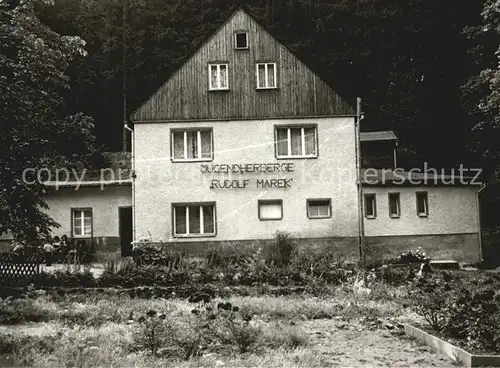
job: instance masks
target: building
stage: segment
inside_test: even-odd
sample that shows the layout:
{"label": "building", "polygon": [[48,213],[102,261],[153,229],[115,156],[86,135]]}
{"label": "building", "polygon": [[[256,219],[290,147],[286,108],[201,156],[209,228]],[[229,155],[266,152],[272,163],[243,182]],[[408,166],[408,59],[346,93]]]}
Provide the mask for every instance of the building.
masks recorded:
{"label": "building", "polygon": [[[398,171],[395,152],[396,136],[391,132],[369,132],[359,135],[363,159],[362,196],[357,192],[357,146],[355,109],[243,10],[237,10],[132,116],[136,180],[133,184],[135,236],[150,236],[189,251],[202,252],[214,247],[234,246],[241,250],[266,245],[278,230],[291,232],[305,248],[333,248],[343,257],[354,259],[359,257],[358,239],[363,228],[366,236],[366,254],[373,257],[390,256],[415,246],[423,246],[433,257],[475,262],[481,259],[479,220],[477,202],[478,187],[473,185],[471,178],[448,186],[445,175],[436,174],[431,182],[426,176]],[[359,216],[360,201],[364,203],[363,216]]]}
{"label": "building", "polygon": [[[97,258],[104,258],[107,254],[118,252],[124,255],[130,254],[132,237],[132,194],[131,189],[132,179],[130,173],[130,154],[124,153],[109,153],[104,155],[105,162],[102,168],[84,171],[71,168],[60,169],[50,173],[44,180],[48,190],[45,199],[49,209],[49,214],[61,227],[52,229],[51,235],[60,237],[65,235],[78,241],[82,240],[94,246]],[[9,249],[12,237],[9,233],[0,237],[0,250],[4,251]]]}
{"label": "building", "polygon": [[[132,169],[127,157],[115,156],[105,174],[86,175],[84,180],[48,183],[55,189],[47,197],[51,215],[61,226],[53,235],[67,234],[96,244],[98,253],[119,252],[123,255],[131,254],[130,240],[145,236],[192,253],[203,253],[215,247],[234,247],[243,252],[270,244],[277,230],[289,232],[308,250],[335,250],[341,259],[359,260],[361,238],[365,239],[365,253],[370,259],[396,256],[407,249],[422,246],[433,258],[472,262],[481,261],[481,240],[477,194],[481,187],[470,177],[447,176],[440,173],[405,172],[398,169],[396,152],[397,138],[392,131],[356,133],[357,110],[263,28],[256,20],[243,10],[237,10],[132,116]],[[360,169],[357,164],[358,147],[361,153]]]}

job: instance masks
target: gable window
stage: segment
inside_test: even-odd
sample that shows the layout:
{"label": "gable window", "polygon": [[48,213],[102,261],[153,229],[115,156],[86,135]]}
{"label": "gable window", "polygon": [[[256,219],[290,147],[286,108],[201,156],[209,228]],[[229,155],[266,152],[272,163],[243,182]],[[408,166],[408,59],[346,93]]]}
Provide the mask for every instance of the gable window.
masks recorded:
{"label": "gable window", "polygon": [[419,217],[427,217],[428,215],[428,193],[426,192],[417,192],[416,195],[417,209],[417,213]]}
{"label": "gable window", "polygon": [[187,130],[171,130],[172,159],[175,161],[202,161],[211,160],[213,156],[212,129],[191,129]]}
{"label": "gable window", "polygon": [[317,135],[316,126],[300,126],[284,127],[276,126],[276,154],[277,158],[302,157],[317,157]]}
{"label": "gable window", "polygon": [[92,210],[89,208],[85,209],[72,209],[72,237],[92,237]]}
{"label": "gable window", "polygon": [[312,219],[329,218],[331,217],[331,199],[307,199],[307,214],[308,218]]}
{"label": "gable window", "polygon": [[374,194],[366,194],[364,195],[365,209],[365,217],[369,219],[373,219],[376,218],[377,213],[376,208],[376,195]]}
{"label": "gable window", "polygon": [[258,200],[258,216],[260,221],[267,220],[281,220],[283,217],[283,211],[282,200]]}
{"label": "gable window", "polygon": [[173,204],[173,223],[174,237],[187,237],[191,236],[195,237],[202,236],[215,236],[215,203],[211,202],[212,203],[189,203]]}
{"label": "gable window", "polygon": [[257,63],[256,66],[257,85],[257,89],[268,89],[277,88],[277,72],[276,63]]}
{"label": "gable window", "polygon": [[228,64],[209,64],[208,69],[209,67],[209,90],[228,90]]}
{"label": "gable window", "polygon": [[389,208],[389,214],[391,218],[399,218],[400,216],[400,193],[390,193],[388,194]]}
{"label": "gable window", "polygon": [[248,49],[248,32],[236,32],[235,35],[235,49],[240,49],[238,50],[244,49]]}

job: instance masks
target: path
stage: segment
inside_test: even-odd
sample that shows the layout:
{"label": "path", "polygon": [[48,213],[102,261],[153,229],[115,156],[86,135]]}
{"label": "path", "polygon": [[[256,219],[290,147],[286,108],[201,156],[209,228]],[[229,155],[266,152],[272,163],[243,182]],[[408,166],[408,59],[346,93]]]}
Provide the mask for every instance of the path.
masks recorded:
{"label": "path", "polygon": [[375,366],[396,367],[427,367],[431,366],[442,367],[450,367],[454,366],[450,360],[433,351],[430,347],[424,346],[415,341],[402,336],[393,335],[389,330],[377,329],[372,330],[354,322],[350,323],[333,320],[315,320],[305,321],[302,325],[310,335],[310,346],[321,358],[321,366],[341,366],[358,367],[363,366],[370,367]]}

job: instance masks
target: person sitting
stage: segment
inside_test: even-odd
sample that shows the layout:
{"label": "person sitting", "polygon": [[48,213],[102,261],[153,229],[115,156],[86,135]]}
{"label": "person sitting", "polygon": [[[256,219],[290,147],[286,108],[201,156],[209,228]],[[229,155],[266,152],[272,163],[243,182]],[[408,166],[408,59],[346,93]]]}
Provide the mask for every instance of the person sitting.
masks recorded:
{"label": "person sitting", "polygon": [[45,255],[46,266],[49,267],[51,266],[53,262],[54,250],[50,236],[48,236],[43,247],[43,248]]}
{"label": "person sitting", "polygon": [[80,264],[84,262],[86,257],[87,251],[87,246],[85,240],[81,239],[83,240],[79,240],[76,245],[76,258],[78,263]]}
{"label": "person sitting", "polygon": [[60,249],[60,256],[62,261],[65,262],[68,260],[69,246],[70,246],[68,238],[65,234],[61,236]]}
{"label": "person sitting", "polygon": [[68,242],[68,252],[67,259],[70,264],[76,264],[77,258],[77,251],[75,241],[72,237]]}

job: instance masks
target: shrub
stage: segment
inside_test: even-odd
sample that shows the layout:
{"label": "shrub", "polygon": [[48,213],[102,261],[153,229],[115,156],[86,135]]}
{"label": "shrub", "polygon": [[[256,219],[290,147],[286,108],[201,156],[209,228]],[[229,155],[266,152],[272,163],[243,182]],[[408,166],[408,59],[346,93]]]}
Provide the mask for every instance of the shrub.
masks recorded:
{"label": "shrub", "polygon": [[446,337],[461,340],[465,346],[476,351],[487,351],[500,352],[500,333],[497,328],[500,323],[500,305],[496,291],[498,287],[494,278],[480,274],[472,275],[465,273],[458,273],[440,272],[427,279],[421,279],[417,285],[417,290],[413,293],[412,298],[416,311],[424,317],[432,329]]}
{"label": "shrub", "polygon": [[164,321],[166,314],[157,314],[155,310],[150,310],[143,316],[139,317],[138,321],[140,324],[140,330],[136,336],[136,343],[145,350],[149,351],[154,356],[156,356],[158,351],[165,343],[167,331]]}
{"label": "shrub", "polygon": [[277,231],[275,234],[274,241],[271,247],[268,248],[268,251],[266,256],[266,260],[268,264],[272,264],[279,267],[281,266],[285,266],[289,264],[296,250],[296,243],[294,238],[287,232]]}
{"label": "shrub", "polygon": [[55,317],[50,312],[42,310],[29,299],[12,300],[8,298],[0,302],[0,324],[7,325],[19,324],[27,322],[40,322],[47,321]]}

